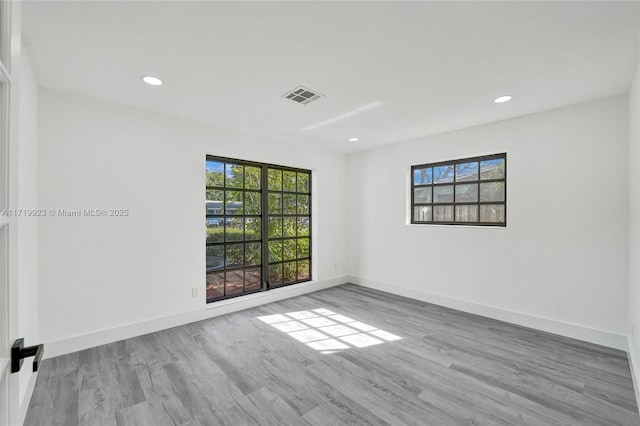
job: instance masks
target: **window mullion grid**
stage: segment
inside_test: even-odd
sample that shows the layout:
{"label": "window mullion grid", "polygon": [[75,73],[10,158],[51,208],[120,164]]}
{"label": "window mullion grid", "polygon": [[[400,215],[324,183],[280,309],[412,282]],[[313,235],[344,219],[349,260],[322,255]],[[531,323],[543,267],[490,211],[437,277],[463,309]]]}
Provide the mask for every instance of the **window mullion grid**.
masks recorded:
{"label": "window mullion grid", "polygon": [[[294,236],[284,237],[284,234],[272,240],[281,242],[280,260],[273,263],[281,267],[282,281],[276,287],[308,281],[311,275],[311,234],[301,237],[309,241],[308,257],[298,259],[298,196],[303,195],[308,197],[309,212],[300,215],[307,217],[309,229],[311,222],[311,173],[306,170],[289,168],[261,163],[245,162],[241,160],[229,159],[207,156],[207,160],[219,162],[223,165],[222,187],[205,185],[207,190],[213,189],[223,191],[222,204],[222,210],[220,215],[206,214],[206,217],[223,217],[222,232],[223,236],[220,242],[207,242],[205,246],[222,246],[224,253],[224,265],[221,271],[224,275],[225,284],[223,296],[211,300],[220,300],[246,294],[246,269],[247,243],[260,243],[261,251],[261,273],[262,277],[259,291],[269,290],[269,216],[280,218],[284,225],[284,218],[294,218]],[[228,214],[226,207],[228,202],[226,190],[238,191],[242,192],[244,209],[246,209],[246,198],[248,193],[260,193],[260,203],[261,213],[248,215],[245,210],[242,215],[243,224],[242,241],[227,240],[227,225],[226,221]],[[279,214],[269,215],[269,197],[268,172],[270,168],[281,172],[281,182],[283,186],[278,190],[271,192],[280,194],[281,207]],[[226,294],[226,271],[243,271],[243,292],[230,295]],[[243,267],[226,268],[226,253],[227,245],[242,243]],[[230,163],[242,167],[243,180],[241,188],[227,188],[227,167]],[[246,188],[246,166],[259,167],[261,171],[260,190]],[[261,237],[257,240],[246,240],[246,220],[251,218],[259,218],[261,222]],[[284,241],[294,241],[295,253],[292,259],[284,260]],[[294,213],[284,213],[284,195],[290,195],[295,198]],[[307,175],[309,190],[304,192],[298,192],[298,173],[303,173]],[[308,262],[309,267],[308,278],[303,280],[298,279],[300,271],[298,267],[298,260]],[[294,173],[293,185],[294,191],[284,189],[284,174],[285,170]],[[289,271],[289,277],[294,279],[285,283],[284,276],[284,265],[291,262],[295,263],[295,271]],[[291,273],[295,273],[295,277],[291,277]],[[250,265],[254,267],[258,265]]]}
{"label": "window mullion grid", "polygon": [[[295,211],[294,220],[294,229],[293,231],[295,239],[294,240],[295,245],[294,256],[295,271],[294,282],[298,280],[298,263],[297,258],[298,260],[297,245],[297,224],[298,202],[298,173],[295,173],[295,183],[294,187],[296,191],[295,198],[294,207]],[[283,243],[283,258],[284,256],[284,241]],[[283,278],[283,284],[284,282],[284,276]]]}
{"label": "window mullion grid", "polygon": [[222,225],[223,231],[222,235],[223,247],[223,269],[222,267],[224,285],[223,290],[223,297],[227,297],[227,233],[227,219],[226,214],[227,196],[226,171],[227,167],[227,163],[225,162],[221,164],[223,164],[223,188],[224,186],[223,194],[223,200],[221,208],[221,212],[223,215]]}
{"label": "window mullion grid", "polygon": [[[506,226],[506,196],[507,164],[506,153],[461,159],[449,161],[416,165],[411,167],[411,223],[457,224],[492,226]],[[460,182],[460,184],[477,184],[476,195],[477,193],[477,202],[461,202],[457,201],[456,192],[456,188],[458,184],[457,173],[457,165],[465,163],[477,163],[478,172],[476,179],[468,181]],[[431,169],[433,172],[436,167],[449,166],[450,164],[453,168],[453,182],[435,182],[435,174],[432,172],[432,179],[430,184],[415,184],[415,171],[421,169]],[[503,178],[481,179],[481,163],[484,161],[500,159],[504,161],[504,173]],[[481,189],[481,184],[494,182],[502,183],[504,188],[504,199],[501,201],[480,201]],[[504,210],[503,222],[482,222],[480,219],[480,205],[502,205]],[[461,206],[464,205],[477,205],[477,222],[461,222],[456,220],[456,206]],[[435,206],[453,205],[453,220],[449,222],[435,222]],[[435,189],[440,186],[448,186],[453,185],[453,202],[436,202],[435,197]],[[416,203],[415,198],[415,188],[431,187],[432,200],[431,203]],[[430,206],[431,206],[432,216],[431,221],[419,221],[415,220],[415,207],[420,206]]]}
{"label": "window mullion grid", "polygon": [[481,203],[480,194],[480,167],[480,161],[478,161],[478,168],[477,187],[477,204],[478,202],[477,209],[477,221],[478,223],[482,222],[480,218],[480,212],[481,214],[480,207],[480,201]]}
{"label": "window mullion grid", "polygon": [[411,212],[410,210],[411,218],[411,223],[415,223],[420,221],[416,221],[415,214],[415,205],[416,207],[415,198],[415,192],[416,186],[414,182],[414,169],[412,169],[411,178],[412,183],[411,194]]}
{"label": "window mullion grid", "polygon": [[452,164],[453,170],[453,182],[452,189],[453,195],[452,220],[455,224],[456,220],[456,198],[457,176],[457,163]]}
{"label": "window mullion grid", "polygon": [[267,282],[269,275],[269,223],[268,200],[268,195],[269,191],[268,184],[268,166],[264,163],[261,167],[261,182],[262,194],[261,201],[262,223],[261,247],[262,263],[262,275],[261,290],[264,291],[268,290]]}
{"label": "window mullion grid", "polygon": [[246,285],[247,277],[246,270],[247,266],[246,249],[246,216],[244,216],[243,219],[243,237],[242,248],[243,270],[243,293],[247,292],[246,291]]}

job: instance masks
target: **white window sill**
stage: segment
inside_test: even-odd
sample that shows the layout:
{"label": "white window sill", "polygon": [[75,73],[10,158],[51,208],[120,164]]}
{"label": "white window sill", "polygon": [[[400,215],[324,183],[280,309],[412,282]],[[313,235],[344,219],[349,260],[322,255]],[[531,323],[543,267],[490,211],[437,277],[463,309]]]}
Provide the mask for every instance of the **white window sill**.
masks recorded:
{"label": "white window sill", "polygon": [[484,228],[491,229],[501,229],[506,230],[509,226],[502,226],[480,225],[466,225],[458,224],[460,225],[444,224],[420,224],[406,223],[407,226],[418,227],[433,227],[438,228],[438,227],[461,228],[470,228],[479,229],[477,228],[484,229]]}

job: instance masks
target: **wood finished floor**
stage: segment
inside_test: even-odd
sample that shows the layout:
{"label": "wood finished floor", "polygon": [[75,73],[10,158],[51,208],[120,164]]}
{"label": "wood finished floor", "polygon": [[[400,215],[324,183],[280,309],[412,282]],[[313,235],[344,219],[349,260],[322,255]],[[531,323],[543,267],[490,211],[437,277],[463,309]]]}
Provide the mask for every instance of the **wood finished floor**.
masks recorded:
{"label": "wood finished floor", "polygon": [[344,424],[401,425],[640,425],[626,353],[352,285],[343,285],[303,296],[43,361],[25,425],[234,425],[340,425]]}

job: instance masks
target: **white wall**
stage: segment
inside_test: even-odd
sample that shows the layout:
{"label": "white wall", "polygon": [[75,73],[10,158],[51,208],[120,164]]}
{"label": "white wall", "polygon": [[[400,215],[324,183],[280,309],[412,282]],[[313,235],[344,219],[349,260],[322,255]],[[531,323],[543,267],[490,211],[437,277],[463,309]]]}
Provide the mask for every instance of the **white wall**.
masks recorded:
{"label": "white wall", "polygon": [[[627,96],[618,96],[351,155],[347,160],[341,155],[268,140],[259,137],[42,88],[40,92],[40,139],[38,149],[38,207],[47,209],[128,208],[132,212],[129,218],[47,217],[38,222],[40,336],[50,347],[49,356],[87,346],[61,348],[54,343],[132,325],[204,310],[204,290],[199,298],[191,298],[191,287],[203,288],[204,262],[201,208],[204,177],[202,164],[206,153],[313,169],[316,195],[315,278],[320,281],[339,279],[348,272],[354,282],[610,346],[626,347],[628,271],[628,193]],[[506,151],[508,155],[508,228],[407,225],[409,165]],[[115,332],[93,344],[124,337]]]}
{"label": "white wall", "polygon": [[[302,146],[275,142],[261,137],[215,128],[199,123],[49,90],[40,91],[40,141],[38,153],[38,203],[40,208],[53,209],[121,208],[130,210],[130,217],[46,217],[39,222],[39,298],[41,337],[56,354],[79,348],[56,346],[55,342],[101,331],[194,311],[205,312],[204,200],[204,161],[207,154],[313,169],[314,191],[314,279],[322,282],[345,276],[346,240],[346,157]],[[200,288],[200,298],[191,298],[191,287]],[[105,340],[123,338],[122,334],[115,333]]]}
{"label": "white wall", "polygon": [[[20,60],[19,89],[19,131],[17,183],[17,207],[24,209],[35,209],[37,205],[37,147],[38,135],[37,131],[38,93],[39,88],[31,67],[27,51],[23,48]],[[18,335],[25,338],[25,345],[29,346],[40,343],[38,320],[38,296],[37,217],[19,216],[16,221],[18,233],[17,258],[19,302],[18,317]],[[28,359],[20,372],[20,400],[25,401],[33,375],[31,366]],[[30,395],[26,399],[27,405]]]}
{"label": "white wall", "polygon": [[[462,130],[349,156],[349,271],[354,282],[504,320],[621,348],[626,348],[627,296],[627,237],[628,193],[627,96],[618,96],[592,102]],[[409,175],[411,165],[507,151],[508,159],[508,224],[507,228],[408,225]]]}
{"label": "white wall", "polygon": [[640,397],[639,391],[640,379],[640,361],[638,357],[640,353],[640,304],[640,66],[639,64],[629,95],[629,179],[630,184],[629,189],[629,330],[629,351],[634,374],[634,383],[636,387],[636,396]]}

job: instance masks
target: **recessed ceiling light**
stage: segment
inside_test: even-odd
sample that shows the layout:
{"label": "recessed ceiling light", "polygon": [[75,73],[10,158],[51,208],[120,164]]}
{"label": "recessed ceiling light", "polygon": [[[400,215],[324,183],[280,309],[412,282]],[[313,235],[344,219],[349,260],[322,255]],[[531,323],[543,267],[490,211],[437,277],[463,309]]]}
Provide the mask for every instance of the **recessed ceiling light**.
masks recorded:
{"label": "recessed ceiling light", "polygon": [[163,84],[162,80],[159,79],[159,78],[147,75],[143,76],[142,75],[142,80],[146,83],[153,86],[159,86]]}
{"label": "recessed ceiling light", "polygon": [[497,103],[504,103],[510,101],[512,98],[512,96],[508,95],[504,95],[506,96],[501,96],[494,99],[494,102]]}
{"label": "recessed ceiling light", "polygon": [[359,138],[353,137],[354,138],[349,138],[348,141],[351,142],[358,142],[359,140]]}

